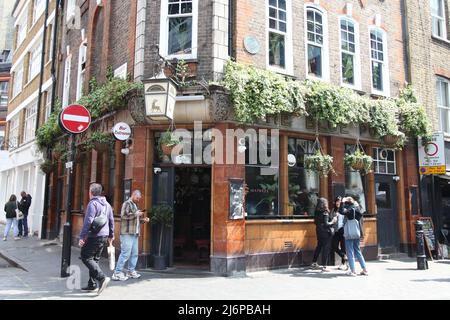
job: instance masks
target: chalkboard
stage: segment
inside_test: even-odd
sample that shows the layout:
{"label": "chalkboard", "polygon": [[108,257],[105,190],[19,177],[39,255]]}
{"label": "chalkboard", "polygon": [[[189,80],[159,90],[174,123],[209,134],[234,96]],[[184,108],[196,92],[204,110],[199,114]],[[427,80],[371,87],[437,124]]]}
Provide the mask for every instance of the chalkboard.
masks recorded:
{"label": "chalkboard", "polygon": [[429,217],[422,217],[417,220],[419,220],[423,222],[423,228],[426,244],[429,248],[432,251],[436,250],[436,241],[435,236],[432,219]]}
{"label": "chalkboard", "polygon": [[245,213],[244,201],[245,199],[245,194],[244,179],[230,179],[229,182],[230,197],[229,204],[229,218],[233,220],[244,219]]}

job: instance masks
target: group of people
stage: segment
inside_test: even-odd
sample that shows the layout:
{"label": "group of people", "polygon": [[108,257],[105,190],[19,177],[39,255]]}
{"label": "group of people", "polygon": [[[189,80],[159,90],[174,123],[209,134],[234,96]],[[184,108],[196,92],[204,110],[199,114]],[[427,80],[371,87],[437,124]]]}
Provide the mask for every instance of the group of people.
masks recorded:
{"label": "group of people", "polygon": [[[360,241],[363,237],[363,216],[361,212],[359,204],[351,197],[337,197],[330,211],[327,199],[323,198],[318,199],[315,214],[315,218],[317,241],[317,246],[314,253],[312,267],[327,272],[327,267],[330,254],[337,253],[341,259],[341,263],[338,269],[348,271],[347,274],[351,276],[356,276],[355,262],[355,258],[358,260],[362,268],[361,275],[368,275],[366,264],[360,246]],[[321,264],[316,263],[321,253]]]}
{"label": "group of people", "polygon": [[[88,285],[81,290],[85,291],[96,291],[98,295],[106,288],[111,278],[105,275],[98,263],[104,248],[108,243],[111,245],[114,239],[114,220],[113,209],[102,194],[103,187],[99,184],[95,183],[90,186],[89,192],[90,200],[87,208],[83,225],[79,238],[79,245],[81,248],[81,258],[83,262],[89,270],[89,278]],[[140,232],[140,225],[149,222],[149,218],[144,217],[144,210],[138,209],[138,204],[142,197],[140,190],[135,190],[132,194],[130,199],[124,202],[121,209],[121,226],[120,235],[121,251],[112,279],[118,281],[125,281],[131,278],[137,279],[142,276],[135,271],[138,258],[138,240]],[[128,264],[127,273],[123,272],[127,260]],[[103,215],[103,220],[99,217]]]}
{"label": "group of people", "polygon": [[21,191],[21,199],[19,202],[16,195],[11,195],[8,202],[4,205],[4,210],[6,214],[6,228],[5,226],[3,241],[7,241],[8,236],[11,230],[13,230],[13,236],[14,240],[20,240],[23,236],[24,238],[28,237],[29,232],[28,225],[28,215],[31,204],[32,199],[31,195],[24,191]]}

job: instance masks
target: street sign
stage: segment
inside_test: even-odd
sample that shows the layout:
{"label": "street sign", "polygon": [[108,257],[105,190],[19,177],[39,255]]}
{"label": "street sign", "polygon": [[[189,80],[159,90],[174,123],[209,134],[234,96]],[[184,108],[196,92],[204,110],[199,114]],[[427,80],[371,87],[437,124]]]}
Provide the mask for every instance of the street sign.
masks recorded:
{"label": "street sign", "polygon": [[78,105],[70,105],[63,110],[60,115],[60,123],[63,128],[70,133],[74,134],[78,134],[82,133],[88,129],[91,122],[91,116],[89,111],[84,106]]}
{"label": "street sign", "polygon": [[112,132],[115,138],[120,141],[125,141],[129,139],[131,135],[131,130],[130,126],[127,123],[121,122],[119,123],[118,123],[113,127]]}
{"label": "street sign", "polygon": [[418,149],[419,159],[419,173],[422,175],[433,175],[446,174],[445,148],[444,137],[443,133],[434,133],[430,141],[423,145],[421,139],[419,139],[419,145]]}

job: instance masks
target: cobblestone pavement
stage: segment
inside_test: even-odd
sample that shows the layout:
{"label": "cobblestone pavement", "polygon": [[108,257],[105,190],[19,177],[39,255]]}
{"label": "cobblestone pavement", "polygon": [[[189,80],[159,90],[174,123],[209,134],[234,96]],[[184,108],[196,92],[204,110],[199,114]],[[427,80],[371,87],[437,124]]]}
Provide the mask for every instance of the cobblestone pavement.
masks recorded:
{"label": "cobblestone pavement", "polygon": [[[137,280],[129,280],[125,282],[112,282],[99,298],[94,293],[87,294],[72,288],[80,282],[83,286],[87,281],[87,270],[79,259],[79,249],[72,248],[72,266],[79,266],[81,273],[81,281],[60,278],[61,246],[58,242],[41,241],[35,238],[12,241],[0,242],[0,280],[0,299],[183,299],[256,300],[273,299],[277,300],[300,299],[383,299],[450,299],[450,260],[429,262],[429,270],[422,271],[416,270],[416,259],[409,259],[376,261],[368,263],[369,276],[348,277],[343,272],[331,267],[331,272],[325,273],[307,268],[299,268],[249,273],[245,276],[227,278],[214,276],[207,272],[196,272],[188,270],[169,270],[165,272],[154,272],[150,270],[141,270],[142,278]],[[108,270],[106,260],[102,260],[103,270]],[[11,263],[16,263],[24,269],[14,267]]]}

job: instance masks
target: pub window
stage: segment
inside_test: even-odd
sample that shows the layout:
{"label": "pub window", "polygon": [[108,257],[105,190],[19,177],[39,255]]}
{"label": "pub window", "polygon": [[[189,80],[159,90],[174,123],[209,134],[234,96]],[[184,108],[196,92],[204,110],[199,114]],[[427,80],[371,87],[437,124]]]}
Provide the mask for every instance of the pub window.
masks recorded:
{"label": "pub window", "polygon": [[396,164],[395,151],[391,149],[378,148],[374,148],[373,151],[374,157],[373,155],[374,163],[374,173],[379,174],[396,175]]}
{"label": "pub window", "polygon": [[[269,136],[264,142],[259,143],[257,135],[252,135],[246,138],[246,153],[245,182],[247,187],[247,191],[245,200],[247,217],[251,218],[277,216],[279,215],[279,168],[271,167],[270,163],[264,159],[260,158],[260,153],[267,155],[269,160],[271,156],[272,142]],[[276,148],[279,146],[272,146]],[[266,150],[259,150],[263,148]]]}
{"label": "pub window", "polygon": [[290,38],[291,40],[290,34],[291,30],[288,12],[288,8],[290,8],[290,0],[268,0],[268,32],[269,66],[280,69],[287,69],[289,72],[291,68],[289,61],[291,55],[289,53],[291,47]]}
{"label": "pub window", "polygon": [[378,28],[374,28],[370,30],[371,58],[372,86],[372,90],[374,93],[387,96],[389,93],[389,71],[387,67],[387,50],[386,35],[384,31]]}
{"label": "pub window", "polygon": [[306,7],[306,30],[307,76],[319,78],[327,78],[328,74],[327,69],[327,49],[326,26],[326,14],[317,8],[313,7]]}
{"label": "pub window", "polygon": [[[345,196],[349,196],[356,200],[361,208],[361,212],[365,214],[367,206],[366,185],[366,176],[346,165],[345,170]],[[350,153],[354,152],[356,146],[350,145],[345,146],[346,153]]]}
{"label": "pub window", "polygon": [[288,141],[288,153],[295,156],[296,161],[294,166],[288,168],[289,180],[289,187],[288,191],[289,195],[289,206],[294,216],[311,217],[315,216],[315,210],[319,196],[320,181],[318,173],[311,170],[305,170],[304,163],[305,156],[314,154],[314,141],[294,138],[290,138]]}
{"label": "pub window", "polygon": [[432,26],[432,35],[439,38],[446,39],[447,35],[446,24],[445,9],[445,5],[444,0],[431,0],[431,4]]}

